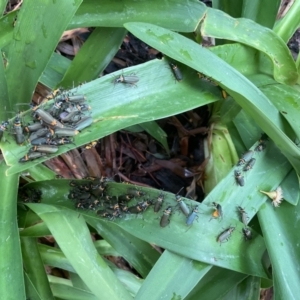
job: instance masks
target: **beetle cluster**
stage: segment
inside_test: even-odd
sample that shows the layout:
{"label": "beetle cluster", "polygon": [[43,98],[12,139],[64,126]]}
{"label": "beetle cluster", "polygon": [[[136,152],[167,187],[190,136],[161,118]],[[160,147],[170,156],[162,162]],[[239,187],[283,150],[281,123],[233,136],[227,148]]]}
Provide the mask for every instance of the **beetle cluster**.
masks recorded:
{"label": "beetle cluster", "polygon": [[247,172],[252,169],[255,164],[256,160],[253,156],[255,152],[259,152],[263,151],[266,147],[267,142],[268,138],[266,134],[262,134],[261,138],[259,139],[258,144],[255,148],[254,151],[250,150],[243,154],[240,158],[237,164],[237,166],[243,166],[242,171],[237,169],[235,170],[234,171],[234,175],[236,183],[240,186],[244,186],[245,182],[244,179],[244,175],[243,177],[242,172]]}
{"label": "beetle cluster", "polygon": [[20,193],[21,199],[22,197],[23,202],[28,203],[40,203],[41,201],[42,195],[42,191],[41,191],[37,189],[31,188],[27,188],[21,191],[23,192]]}
{"label": "beetle cluster", "polygon": [[143,213],[148,207],[154,203],[152,200],[146,199],[140,202],[135,205],[128,207],[128,202],[132,199],[141,197],[145,195],[145,193],[139,190],[135,189],[128,189],[128,193],[118,196],[111,196],[108,190],[108,186],[107,185],[108,179],[101,177],[103,178],[92,178],[94,179],[83,183],[79,183],[75,181],[71,181],[70,184],[72,187],[68,196],[68,198],[74,200],[76,208],[81,209],[96,211],[96,214],[107,219],[112,220],[116,218],[120,218],[126,213],[136,214]]}
{"label": "beetle cluster", "polygon": [[[73,142],[73,137],[85,128],[91,125],[93,121],[91,116],[85,114],[90,108],[86,102],[86,98],[82,95],[71,95],[66,92],[61,91],[55,96],[53,105],[47,108],[46,107],[46,101],[44,101],[38,106],[32,106],[32,112],[31,116],[34,121],[26,126],[23,126],[20,113],[15,117],[12,126],[14,136],[15,134],[16,143],[22,145],[25,141],[26,134],[29,134],[28,141],[32,146],[27,154],[18,161],[22,163],[33,160],[49,154],[53,154],[57,152],[60,145],[69,144]],[[9,122],[2,122],[0,127],[1,137],[8,126]]]}
{"label": "beetle cluster", "polygon": [[248,227],[248,219],[249,219],[247,214],[245,210],[240,206],[237,207],[237,208],[240,215],[241,220],[244,225],[244,228],[242,230],[243,235],[246,241],[252,239],[252,235],[251,231]]}
{"label": "beetle cluster", "polygon": [[102,206],[105,201],[111,200],[112,197],[108,197],[106,192],[107,188],[107,179],[103,177],[101,178],[97,178],[84,182],[71,181],[70,183],[71,189],[69,193],[68,198],[74,201],[76,208],[94,210]]}

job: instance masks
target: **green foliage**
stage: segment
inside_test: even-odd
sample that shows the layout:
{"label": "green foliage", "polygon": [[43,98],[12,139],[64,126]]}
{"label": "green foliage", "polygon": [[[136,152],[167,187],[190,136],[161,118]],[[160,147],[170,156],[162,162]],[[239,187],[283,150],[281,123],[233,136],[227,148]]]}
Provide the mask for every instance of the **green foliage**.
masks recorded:
{"label": "green foliage", "polygon": [[[213,1],[214,8],[208,8],[197,0],[183,1],[102,1],[101,6],[97,0],[74,1],[24,0],[20,11],[9,13],[1,18],[0,42],[3,61],[0,68],[0,103],[7,111],[16,110],[15,104],[29,103],[36,84],[40,82],[53,89],[60,86],[69,87],[88,81],[77,89],[83,93],[92,109],[93,125],[75,138],[75,145],[61,147],[55,156],[124,128],[146,131],[159,141],[167,151],[166,135],[154,121],[208,104],[211,110],[211,138],[206,140],[206,151],[208,156],[206,191],[210,191],[199,208],[198,218],[190,228],[185,225],[186,218],[176,210],[171,216],[169,225],[162,229],[158,224],[162,213],[154,214],[150,207],[142,216],[128,215],[122,219],[107,220],[96,215],[94,211],[77,211],[68,196],[70,187],[68,180],[54,180],[54,174],[39,164],[49,157],[22,164],[17,161],[28,151],[28,146],[15,146],[13,134],[6,132],[1,142],[1,148],[5,161],[0,166],[2,195],[0,212],[1,266],[0,290],[3,299],[41,299],[101,299],[105,294],[108,299],[158,299],[164,296],[168,299],[208,299],[257,298],[259,287],[274,285],[275,298],[296,299],[299,293],[299,253],[298,249],[299,197],[300,150],[295,141],[299,137],[299,87],[295,84],[298,80],[299,58],[294,62],[285,43],[298,27],[297,11],[300,1],[296,0],[290,12],[274,26],[279,1],[246,1],[237,5],[235,1]],[[125,70],[124,75],[134,73],[140,78],[136,87],[112,83],[121,72],[97,78],[119,48],[127,30],[167,56],[161,60],[155,60]],[[64,30],[82,27],[96,27],[72,62],[52,52]],[[255,153],[256,166],[245,174],[245,186],[241,187],[235,183],[234,173],[238,155],[249,149],[254,149],[262,132],[266,133],[270,138],[264,151]],[[17,204],[18,175],[27,168],[36,181],[27,185],[43,191],[42,203]],[[103,255],[123,256],[142,278],[115,267]],[[246,242],[242,236],[243,226],[236,206],[244,207],[252,226],[253,239]],[[281,185],[285,201],[276,209],[259,190],[270,191]],[[219,47],[204,48],[195,41],[177,32],[187,33],[196,32],[195,40],[207,35],[218,40]],[[70,271],[69,280],[47,275],[44,269],[44,264]],[[52,234],[60,248],[53,248],[37,243],[36,238]],[[221,203],[224,213],[223,220],[211,220],[213,201]],[[216,238],[229,226],[236,227],[229,240],[219,245]],[[183,80],[177,83],[169,66],[170,61],[175,62],[183,73]],[[111,193],[118,195],[127,191],[127,185],[109,183]],[[197,72],[205,75],[226,91],[229,96],[223,100],[220,88],[198,77]],[[176,206],[174,195],[165,192],[165,205]],[[97,232],[105,240],[93,243],[90,232]],[[155,199],[160,192],[145,188],[150,198]],[[152,243],[167,250],[161,255],[153,248]],[[197,202],[184,198],[189,207],[194,207]],[[7,119],[6,111],[1,109],[1,120]],[[23,116],[28,121],[30,114],[28,110]]]}

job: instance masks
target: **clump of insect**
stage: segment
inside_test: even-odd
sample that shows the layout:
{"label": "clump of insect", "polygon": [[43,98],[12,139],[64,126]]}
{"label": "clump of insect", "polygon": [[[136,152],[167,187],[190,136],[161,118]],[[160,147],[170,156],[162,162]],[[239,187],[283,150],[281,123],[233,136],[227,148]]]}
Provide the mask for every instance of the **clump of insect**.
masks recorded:
{"label": "clump of insect", "polygon": [[[91,125],[93,121],[92,117],[84,114],[84,111],[88,111],[89,107],[86,103],[86,99],[84,95],[75,95],[59,89],[59,90],[53,92],[51,96],[44,98],[40,105],[31,105],[31,115],[27,114],[18,113],[11,124],[12,124],[13,130],[17,144],[22,145],[26,140],[25,135],[29,135],[28,141],[32,146],[27,154],[20,158],[18,162],[22,163],[34,160],[59,151],[58,146],[73,143],[73,137],[81,132],[80,131]],[[0,136],[6,128],[6,123],[2,123],[0,127]],[[22,119],[27,117],[28,124],[25,127]],[[48,99],[53,99],[54,104],[48,103]],[[30,104],[24,103],[20,103],[17,105],[24,105],[28,106]]]}

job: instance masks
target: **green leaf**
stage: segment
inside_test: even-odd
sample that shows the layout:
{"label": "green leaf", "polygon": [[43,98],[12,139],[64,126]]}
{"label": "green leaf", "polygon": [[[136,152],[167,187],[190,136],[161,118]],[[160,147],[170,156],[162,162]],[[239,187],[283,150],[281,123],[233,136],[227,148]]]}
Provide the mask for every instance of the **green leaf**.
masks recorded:
{"label": "green leaf", "polygon": [[270,28],[272,28],[276,19],[278,11],[280,7],[281,1],[279,0],[262,0],[264,1],[256,0],[246,0],[244,1],[243,2],[243,12],[241,16],[241,17],[250,19],[263,26]]}
{"label": "green leaf", "polygon": [[167,135],[163,129],[154,121],[150,121],[152,122],[147,122],[141,123],[138,125],[150,135],[158,141],[164,148],[169,155],[169,149],[167,141]]}
{"label": "green leaf", "polygon": [[96,300],[100,298],[94,295],[89,291],[78,288],[72,286],[72,282],[69,280],[49,275],[50,276],[48,276],[51,288],[52,291],[54,296],[62,299],[83,300],[81,299],[88,300]]}
{"label": "green leaf", "polygon": [[71,61],[63,56],[58,54],[54,52],[51,57],[47,65],[45,70],[42,74],[39,80],[39,82],[51,89],[54,90],[55,88],[62,79],[65,73],[70,66],[71,65]]}
{"label": "green leaf", "polygon": [[[17,11],[13,11],[4,16],[0,19],[0,48],[2,49],[10,43],[12,39],[13,35],[14,28],[13,24],[16,16],[17,15]],[[3,0],[1,3],[5,3]]]}
{"label": "green leaf", "polygon": [[274,27],[274,32],[278,34],[283,40],[283,41],[287,43],[292,36],[299,27],[300,25],[298,15],[300,7],[300,0],[299,2],[298,0],[293,2],[293,3],[289,8],[287,12],[282,18],[277,21]]}
{"label": "green leaf", "polygon": [[228,292],[240,282],[245,279],[247,275],[220,268],[213,267],[196,286],[186,299],[189,300],[195,300],[199,299],[199,295],[201,295],[201,299],[223,299],[227,292]]}
{"label": "green leaf", "polygon": [[243,2],[236,2],[232,0],[212,0],[213,8],[216,9],[223,11],[233,17],[237,17],[241,16],[243,6]]}
{"label": "green leaf", "polygon": [[[261,227],[266,243],[267,248],[272,264],[275,299],[297,299],[300,291],[299,282],[300,255],[298,250],[299,246],[299,235],[296,229],[299,225],[300,202],[295,206],[285,202],[281,203],[280,207],[274,208],[271,204],[269,199],[258,212],[258,216]],[[285,191],[283,189],[283,196]]]}
{"label": "green leaf", "polygon": [[6,168],[3,160],[0,165],[0,172],[1,176],[0,187],[1,192],[0,211],[0,245],[1,269],[0,283],[1,297],[7,299],[25,299],[25,289],[22,271],[22,261],[19,236],[16,214],[17,215],[16,203],[18,182],[18,175],[4,176]]}
{"label": "green leaf", "polygon": [[[212,47],[208,49],[215,54],[244,75],[257,74],[259,70],[259,62],[257,59],[257,51],[254,49],[244,45],[235,43],[236,44],[228,44]],[[265,74],[272,74],[274,69],[270,68],[270,70],[264,69]]]}
{"label": "green leaf", "polygon": [[159,253],[155,250],[147,243],[131,234],[131,233],[124,230],[115,224],[102,221],[99,222],[98,218],[94,216],[86,215],[85,218],[88,224],[94,227],[100,235],[114,247],[139,273],[144,279],[147,276],[153,266],[156,262],[159,257]]}
{"label": "green leaf", "polygon": [[293,84],[298,80],[298,75],[295,63],[291,54],[288,48],[280,37],[279,37],[270,29],[262,26],[248,19],[235,19],[220,11],[212,9],[208,9],[206,17],[201,26],[201,31],[202,35],[226,39],[242,43],[252,47],[264,53],[272,60],[274,68],[274,76],[277,81],[287,84]]}
{"label": "green leaf", "polygon": [[[79,8],[68,26],[68,29],[83,27],[123,27],[124,22],[133,21],[144,21],[162,26],[180,32],[193,32],[199,22],[203,17],[207,9],[203,3],[195,0],[189,0],[188,5],[180,0],[166,1],[154,0],[150,2],[146,0],[142,0],[135,2],[129,0],[125,0],[121,2],[117,1],[106,0],[102,1],[100,6],[98,0],[85,0]],[[169,13],[171,14],[169,18],[165,18]]]}
{"label": "green leaf", "polygon": [[[226,127],[220,123],[216,123],[212,128],[211,141],[208,137],[205,141],[205,149],[206,157],[209,158],[208,163],[205,169],[205,173],[206,179],[204,182],[205,188],[205,193],[208,194],[228,173],[231,169],[233,165],[237,163],[238,157],[234,145],[232,141],[229,133]],[[208,144],[211,142],[211,145]]]}
{"label": "green leaf", "polygon": [[[92,242],[89,232],[83,219],[78,217],[78,213],[75,213],[67,209],[57,208],[55,206],[43,204],[26,204],[40,216],[47,225],[58,244],[76,271],[81,277],[93,293],[98,297],[104,294],[110,299],[131,299],[131,298],[125,288],[120,283],[97,252]],[[74,248],[76,248],[76,252],[74,252]]]}
{"label": "green leaf", "polygon": [[[5,131],[5,137],[10,143],[1,143],[2,149],[7,164],[12,166],[8,171],[9,174],[20,172],[53,157],[110,134],[116,131],[129,126],[154,120],[177,114],[218,100],[220,92],[218,88],[213,86],[211,88],[209,83],[199,81],[194,70],[182,67],[182,72],[185,79],[183,82],[178,83],[174,81],[174,76],[168,64],[165,60],[156,60],[128,69],[124,75],[130,74],[134,71],[140,79],[136,87],[120,84],[113,84],[113,76],[122,74],[122,72],[117,72],[111,75],[108,75],[81,86],[76,89],[76,93],[85,95],[88,103],[92,108],[93,124],[75,137],[74,144],[70,144],[65,146],[61,146],[55,155],[32,161],[21,164],[17,161],[28,152],[28,145],[20,146],[16,147],[14,137]],[[32,119],[30,115],[31,111],[24,113],[24,121],[28,122]],[[48,105],[53,105],[50,100]],[[209,91],[206,87],[210,87]]]}
{"label": "green leaf", "polygon": [[70,88],[78,85],[98,78],[101,73],[112,59],[118,50],[126,33],[126,30],[122,28],[96,28],[91,34],[87,40],[80,49],[79,53],[75,57],[60,83],[58,85],[66,88]]}
{"label": "green leaf", "polygon": [[261,281],[259,277],[249,276],[248,276],[221,299],[225,300],[240,299],[250,300],[255,299],[259,299],[260,295],[260,287],[261,289],[260,283]]}
{"label": "green leaf", "polygon": [[300,173],[300,151],[295,145],[284,133],[281,129],[281,121],[277,109],[272,105],[267,97],[257,88],[253,85],[243,76],[223,61],[206,49],[178,34],[157,26],[144,23],[128,23],[124,26],[136,36],[155,48],[161,51],[171,57],[212,78],[233,97],[238,104],[249,114],[262,129],[276,144],[293,165],[296,170]]}
{"label": "green leaf", "polygon": [[37,293],[41,299],[54,299],[48,282],[46,272],[37,248],[37,243],[36,239],[28,237],[21,238],[22,250],[24,269],[33,288]]}
{"label": "green leaf", "polygon": [[273,85],[268,85],[260,87],[260,89],[272,102],[276,107],[281,114],[281,115],[291,127],[293,136],[290,138],[294,140],[296,135],[300,140],[300,131],[299,133],[300,125],[299,115],[300,107],[298,101],[299,96],[299,92],[292,87],[281,84],[271,84]]}
{"label": "green leaf", "polygon": [[30,178],[31,177],[36,181],[46,180],[55,179],[56,173],[44,165],[42,164],[38,164],[40,165],[36,165],[28,170],[30,174]]}
{"label": "green leaf", "polygon": [[[7,56],[8,62],[6,70],[7,83],[9,96],[12,107],[15,104],[23,102],[29,102],[39,78],[46,66],[63,32],[79,6],[83,0],[68,0],[64,1],[40,0],[34,1],[25,1],[22,6],[18,15],[18,20],[14,29],[13,38],[9,46]],[[52,20],[55,15],[55,22]],[[60,14],[56,12],[65,12]]]}
{"label": "green leaf", "polygon": [[156,264],[147,277],[139,291],[135,299],[160,299],[164,298],[171,299],[175,297],[179,299],[184,299],[204,275],[209,271],[212,266],[195,261],[173,253],[169,251],[165,250]]}

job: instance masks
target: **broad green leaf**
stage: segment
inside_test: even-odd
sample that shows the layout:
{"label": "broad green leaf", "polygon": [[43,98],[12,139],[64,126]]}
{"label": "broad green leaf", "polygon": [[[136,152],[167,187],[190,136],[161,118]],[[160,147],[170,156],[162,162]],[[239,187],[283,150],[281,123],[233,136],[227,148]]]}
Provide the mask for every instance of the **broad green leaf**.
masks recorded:
{"label": "broad green leaf", "polygon": [[[209,50],[225,61],[235,69],[240,72],[244,75],[257,74],[259,67],[259,62],[257,59],[257,51],[254,49],[242,44],[227,44],[213,47],[209,48]],[[265,74],[272,74],[273,70],[271,67],[270,70],[264,70]]]}
{"label": "broad green leaf", "polygon": [[184,299],[190,292],[202,277],[211,269],[211,265],[204,264],[181,256],[165,250],[156,264],[147,277],[136,296],[136,299],[172,299],[177,296],[177,299]]}
{"label": "broad green leaf", "polygon": [[[16,16],[17,15],[17,11],[13,11],[2,17],[1,16],[0,23],[0,48],[2,49],[6,46],[12,41],[14,28],[13,24]],[[1,3],[5,3],[3,0]]]}
{"label": "broad green leaf", "polygon": [[65,57],[54,52],[51,57],[46,67],[45,71],[44,71],[38,81],[54,91],[55,88],[62,79],[65,73],[70,66],[71,65],[71,61]]}
{"label": "broad green leaf", "polygon": [[[47,246],[42,244],[38,244],[39,251],[41,255],[43,261],[45,265],[48,265],[52,267],[56,267],[70,272],[72,281],[74,287],[86,290],[88,290],[87,286],[84,283],[81,279],[76,277],[76,282],[81,284],[74,284],[74,275],[75,270],[71,264],[67,259],[61,250],[57,248]],[[117,268],[111,263],[107,262],[114,273],[121,282],[123,282],[127,290],[135,295],[141,284],[141,279],[137,278],[135,275],[128,271],[121,270]],[[110,255],[110,253],[106,253],[106,255]],[[103,239],[101,242],[105,242]]]}
{"label": "broad green leaf", "polygon": [[[13,34],[13,38],[9,46],[7,55],[8,63],[6,69],[6,73],[9,98],[12,106],[17,103],[25,102],[29,102],[39,78],[46,66],[63,32],[79,6],[83,0],[70,0],[62,1],[40,0],[34,1],[24,1],[24,2],[18,14],[18,19]],[[55,15],[55,22],[52,20]]]}
{"label": "broad green leaf", "polygon": [[274,68],[274,76],[277,81],[287,84],[293,84],[298,80],[298,75],[295,63],[289,50],[282,39],[275,34],[271,29],[264,27],[248,19],[235,19],[220,11],[212,9],[208,9],[206,17],[201,25],[201,31],[202,35],[231,40],[245,44],[254,48],[266,54],[272,60]]}
{"label": "broad green leaf", "polygon": [[[2,121],[9,119],[11,116],[11,114],[7,112],[12,110],[10,109],[12,109],[8,100],[8,95],[6,79],[5,74],[5,54],[6,53],[2,52],[2,60],[0,64],[0,104],[2,109],[0,111],[0,120],[2,120],[0,123],[1,125]],[[3,60],[3,64],[2,62]]]}
{"label": "broad green leaf", "polygon": [[122,28],[96,28],[90,35],[87,40],[80,49],[78,53],[75,57],[59,85],[65,88],[69,88],[98,78],[101,73],[112,59],[118,50],[126,33],[126,30]]}
{"label": "broad green leaf", "polygon": [[56,173],[48,168],[44,165],[43,164],[39,164],[27,170],[32,178],[36,181],[46,180],[55,179]]}
{"label": "broad green leaf", "polygon": [[38,248],[39,252],[44,264],[52,267],[56,267],[65,270],[75,273],[76,272],[62,251],[58,248],[51,247],[43,244],[38,244]]}
{"label": "broad green leaf", "polygon": [[[146,0],[142,0],[135,2],[129,0],[125,0],[121,2],[117,0],[108,0],[102,1],[101,6],[97,0],[84,0],[72,20],[68,26],[68,29],[83,27],[123,27],[124,22],[133,21],[144,21],[162,26],[180,32],[194,32],[198,23],[203,17],[207,8],[203,3],[195,0],[190,0],[188,4],[179,0],[169,0],[165,1],[155,0],[150,2]],[[168,18],[165,17],[169,14]]]}
{"label": "broad green leaf", "polygon": [[[150,209],[141,216],[136,216],[132,214],[112,222],[96,216],[95,212],[83,211],[81,213],[88,222],[90,224],[98,230],[101,235],[108,232],[113,225],[119,227],[120,234],[116,229],[114,235],[114,239],[121,239],[123,230],[127,231],[138,238],[182,255],[186,257],[207,263],[216,265],[263,277],[267,277],[259,263],[265,248],[261,237],[253,233],[255,237],[250,244],[245,243],[240,232],[243,227],[235,210],[237,205],[232,202],[240,192],[238,187],[234,185],[233,174],[230,174],[219,188],[223,190],[225,185],[228,190],[228,195],[223,192],[228,208],[224,202],[224,198],[219,200],[222,204],[226,213],[226,222],[219,223],[217,220],[210,222],[210,226],[207,226],[211,216],[212,209],[205,205],[201,205],[199,218],[198,222],[194,222],[193,226],[189,227],[185,226],[185,217],[181,214],[175,211],[172,215],[170,225],[164,228],[159,227],[159,221],[161,214],[157,215]],[[51,194],[51,192],[45,192],[57,189],[56,181],[48,181],[43,185],[39,182],[39,186],[43,193],[43,202],[54,203],[76,208],[70,200],[64,201],[61,199],[67,199],[68,192],[66,185],[64,197],[62,194],[62,183],[58,194]],[[236,231],[232,236],[229,242],[225,243],[220,246],[216,239],[223,229],[230,225],[237,226]],[[119,195],[126,192],[129,186],[122,184],[110,183],[108,187],[110,193]],[[148,192],[146,196],[153,200],[158,194],[157,190],[147,189],[142,189]],[[175,199],[173,194],[165,193],[165,203],[175,204]],[[255,213],[255,208],[251,212],[247,206],[253,207],[254,203],[242,203],[251,218]],[[251,259],[253,263],[250,265],[239,264],[241,259],[247,259]],[[111,240],[104,236],[109,243],[123,255],[122,251],[116,248]],[[213,197],[214,201],[216,197],[212,192],[206,200],[210,202]],[[196,202],[185,199],[190,207],[194,206]],[[248,187],[244,187],[246,192],[254,188],[249,182]],[[254,193],[252,190],[252,201],[254,200]],[[216,190],[216,194],[220,194],[220,190]],[[263,203],[257,199],[258,205]],[[30,184],[29,188],[36,185]],[[253,172],[251,176],[256,176]],[[137,201],[133,201],[133,205]],[[193,245],[192,249],[189,245]]]}
{"label": "broad green leaf", "polygon": [[72,281],[72,285],[75,287],[82,289],[88,290],[88,287],[86,285],[78,275],[78,274],[70,272],[69,274],[70,276],[70,280]]}
{"label": "broad green leaf", "polygon": [[17,208],[16,204],[18,181],[18,175],[4,176],[6,167],[3,161],[0,164],[0,171],[1,177],[0,188],[1,192],[0,211],[0,249],[1,265],[0,270],[2,275],[0,277],[0,283],[1,297],[5,299],[15,298],[16,299],[25,299],[25,289],[22,271],[22,261],[19,236],[17,221]]}
{"label": "broad green leaf", "polygon": [[[98,297],[104,294],[110,299],[131,299],[129,294],[107,266],[105,262],[98,254],[93,244],[88,230],[83,219],[78,217],[78,213],[72,212],[68,209],[58,208],[54,206],[45,204],[26,204],[42,218],[49,228],[56,241],[76,271],[84,281],[91,291]],[[73,252],[75,248],[77,252]]]}
{"label": "broad green leaf", "polygon": [[300,109],[299,100],[299,92],[292,87],[281,84],[275,84],[273,85],[268,85],[260,87],[260,89],[272,102],[276,106],[278,110],[281,114],[284,119],[288,122],[292,129],[294,135],[290,138],[294,140],[296,135],[300,140],[300,126],[299,113]]}
{"label": "broad green leaf", "polygon": [[49,280],[51,288],[52,291],[54,296],[62,299],[83,300],[81,299],[88,300],[95,300],[99,299],[99,298],[89,291],[77,288],[72,286],[72,282],[71,281],[66,279],[48,275]]}
{"label": "broad green leaf", "polygon": [[22,252],[24,268],[29,280],[41,299],[54,299],[48,282],[46,272],[43,264],[37,247],[37,243],[36,239],[29,237],[21,237]]}
{"label": "broad green leaf", "polygon": [[222,11],[233,17],[240,17],[242,12],[243,4],[243,2],[238,2],[238,3],[233,0],[212,0],[212,4],[214,9],[217,9]]}
{"label": "broad green leaf", "polygon": [[211,145],[209,145],[210,141],[210,138],[205,139],[204,146],[205,144],[205,155],[207,158],[209,157],[208,163],[205,169],[205,174],[206,178],[204,182],[205,189],[205,193],[208,194],[228,173],[231,169],[233,165],[237,163],[238,157],[234,145],[232,141],[229,133],[226,127],[220,123],[216,123],[213,127],[211,127],[212,132],[211,137]]}
{"label": "broad green leaf", "polygon": [[228,293],[223,297],[220,299],[225,300],[239,299],[250,300],[259,299],[260,295],[260,287],[261,289],[260,283],[261,281],[259,277],[249,276],[248,276]]}
{"label": "broad green leaf", "polygon": [[141,123],[138,125],[150,135],[158,141],[164,148],[169,155],[169,149],[167,141],[167,135],[163,129],[154,121],[150,122],[147,122]]}
{"label": "broad green leaf", "polygon": [[270,28],[272,28],[276,19],[279,7],[280,7],[281,1],[279,0],[247,0],[243,1],[243,10],[241,16],[241,17],[250,19],[263,26]]}
{"label": "broad green leaf", "polygon": [[89,215],[85,215],[85,218],[88,224],[94,227],[100,235],[112,245],[137,271],[144,279],[148,274],[159,257],[159,253],[151,247],[151,245],[136,237],[129,232],[121,228],[115,224],[105,222],[105,221],[99,223],[99,219],[94,216],[92,217]]}
{"label": "broad green leaf", "polygon": [[2,15],[5,11],[6,6],[6,4],[7,6],[6,1],[2,1],[0,5],[0,14]]}
{"label": "broad green leaf", "polygon": [[32,226],[30,226],[20,231],[20,236],[23,237],[42,237],[47,235],[51,235],[51,233],[47,226],[44,222],[36,224],[35,224]]}
{"label": "broad green leaf", "polygon": [[284,193],[284,199],[293,205],[297,205],[300,196],[300,192],[298,187],[299,181],[298,177],[295,171],[293,170],[291,170],[280,185],[285,192]]}
{"label": "broad green leaf", "polygon": [[195,287],[192,292],[188,295],[187,300],[195,300],[199,299],[199,294],[202,299],[223,299],[227,292],[228,292],[240,282],[245,279],[247,275],[216,267],[213,267]]}
{"label": "broad green leaf", "polygon": [[293,2],[291,6],[283,17],[277,21],[274,27],[274,32],[276,32],[283,40],[283,41],[287,43],[292,36],[299,27],[300,26],[299,17],[300,1],[298,0],[297,0]]}
{"label": "broad green leaf", "polygon": [[171,57],[212,78],[220,84],[235,100],[255,121],[262,129],[276,144],[293,165],[299,174],[300,172],[300,151],[295,145],[284,133],[280,128],[281,120],[277,109],[262,92],[251,83],[242,75],[209,51],[190,40],[178,34],[157,26],[144,23],[128,23],[124,26],[138,37],[150,45]]}
{"label": "broad green leaf", "polygon": [[[75,143],[60,147],[55,156],[87,143],[108,135],[123,128],[136,124],[147,122],[177,114],[204,105],[217,101],[219,98],[220,92],[218,88],[206,82],[200,81],[194,70],[182,66],[182,72],[185,79],[181,82],[175,82],[173,74],[168,64],[165,60],[155,60],[129,69],[124,74],[125,76],[134,72],[140,79],[136,87],[126,85],[113,83],[114,76],[122,74],[122,72],[117,72],[114,74],[105,76],[75,89],[76,93],[85,95],[88,103],[92,108],[93,124],[75,137],[74,142]],[[5,137],[10,143],[1,142],[2,150],[7,163],[13,167],[8,170],[9,175],[20,172],[46,160],[51,156],[21,164],[17,161],[29,151],[29,145],[17,146],[14,141],[15,137],[5,131]],[[29,112],[23,114],[25,123],[31,121],[30,112]],[[53,103],[49,101],[49,106]]]}
{"label": "broad green leaf", "polygon": [[[299,201],[296,207],[284,201],[277,209],[273,207],[270,200],[261,207],[258,213],[258,217],[272,264],[274,287],[274,297],[277,299],[297,299],[300,291],[299,284],[299,270],[300,266],[299,247],[299,235],[297,230],[300,220],[299,216],[300,210],[300,203]],[[283,189],[283,196],[285,191]]]}
{"label": "broad green leaf", "polygon": [[127,289],[131,294],[131,295],[135,297],[141,287],[142,284],[144,280],[136,276],[131,272],[127,271],[114,267],[112,267],[113,270],[116,275],[121,282],[125,285]]}

